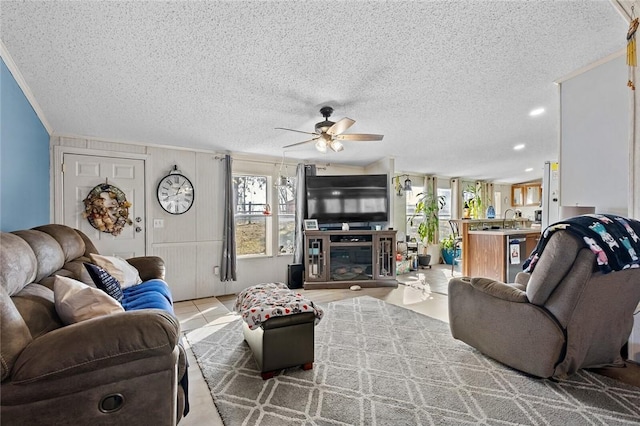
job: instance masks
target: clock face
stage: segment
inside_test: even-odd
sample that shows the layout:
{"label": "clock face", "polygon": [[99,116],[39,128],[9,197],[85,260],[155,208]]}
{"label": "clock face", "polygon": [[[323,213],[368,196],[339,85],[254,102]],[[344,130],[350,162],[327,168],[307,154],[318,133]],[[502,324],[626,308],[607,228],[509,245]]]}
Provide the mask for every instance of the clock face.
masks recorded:
{"label": "clock face", "polygon": [[165,211],[175,215],[182,214],[188,211],[193,204],[194,198],[194,189],[192,184],[189,179],[182,175],[174,173],[166,176],[160,181],[157,190],[157,197],[160,204]]}

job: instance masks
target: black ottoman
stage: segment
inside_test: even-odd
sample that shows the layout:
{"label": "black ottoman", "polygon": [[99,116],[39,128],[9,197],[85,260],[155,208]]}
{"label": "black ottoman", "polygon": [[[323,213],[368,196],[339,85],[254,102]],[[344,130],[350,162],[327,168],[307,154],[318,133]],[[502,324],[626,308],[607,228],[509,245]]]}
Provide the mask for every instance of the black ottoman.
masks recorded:
{"label": "black ottoman", "polygon": [[252,331],[244,320],[243,327],[244,338],[251,350],[261,372],[262,378],[266,380],[274,376],[277,371],[286,368],[300,366],[305,370],[311,369],[314,361],[314,326],[315,316],[313,312],[305,312],[297,314],[271,318],[262,323],[260,327]]}

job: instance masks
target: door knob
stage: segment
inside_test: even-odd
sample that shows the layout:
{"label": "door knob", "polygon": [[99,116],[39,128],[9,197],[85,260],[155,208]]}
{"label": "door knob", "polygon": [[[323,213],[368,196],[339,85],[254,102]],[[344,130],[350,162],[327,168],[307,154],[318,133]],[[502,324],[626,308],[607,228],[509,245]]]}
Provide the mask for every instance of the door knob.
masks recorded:
{"label": "door knob", "polygon": [[138,233],[142,232],[142,228],[138,226],[135,228],[135,232]]}
{"label": "door knob", "polygon": [[138,224],[140,222],[142,221],[141,217],[136,217],[135,220]]}

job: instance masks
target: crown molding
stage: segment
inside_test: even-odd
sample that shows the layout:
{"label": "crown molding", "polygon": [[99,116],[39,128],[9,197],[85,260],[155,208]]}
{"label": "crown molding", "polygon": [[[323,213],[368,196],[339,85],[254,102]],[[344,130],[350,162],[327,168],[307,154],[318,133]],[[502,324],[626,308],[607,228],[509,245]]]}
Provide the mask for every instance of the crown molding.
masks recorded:
{"label": "crown molding", "polygon": [[603,64],[622,56],[626,54],[626,47],[619,50],[598,60],[579,69],[574,71],[569,74],[562,77],[552,82],[558,85],[566,81],[575,77],[591,70]]}
{"label": "crown molding", "polygon": [[10,54],[2,40],[0,40],[0,55],[15,80],[19,86],[49,135],[52,136],[53,130],[49,122],[46,118],[43,111],[29,87],[27,83]]}

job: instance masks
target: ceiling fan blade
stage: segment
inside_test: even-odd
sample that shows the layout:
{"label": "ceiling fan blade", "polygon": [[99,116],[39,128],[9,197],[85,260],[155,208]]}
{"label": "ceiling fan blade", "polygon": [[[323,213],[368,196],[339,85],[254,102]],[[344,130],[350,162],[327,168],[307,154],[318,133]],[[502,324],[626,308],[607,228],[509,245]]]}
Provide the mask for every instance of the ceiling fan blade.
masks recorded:
{"label": "ceiling fan blade", "polygon": [[308,140],[292,144],[284,146],[283,148],[287,148],[296,146],[301,145],[307,143],[316,141],[319,138],[317,137],[309,140]]}
{"label": "ceiling fan blade", "polygon": [[338,135],[342,133],[352,126],[355,122],[354,120],[345,117],[332,125],[326,132],[327,134],[332,135]]}
{"label": "ceiling fan blade", "polygon": [[383,139],[384,135],[372,134],[345,134],[341,135],[337,135],[333,137],[338,140],[357,141],[378,141]]}
{"label": "ceiling fan blade", "polygon": [[274,129],[276,129],[289,131],[301,133],[305,134],[314,135],[318,136],[318,133],[307,132],[303,131],[286,128],[285,128],[278,127]]}

